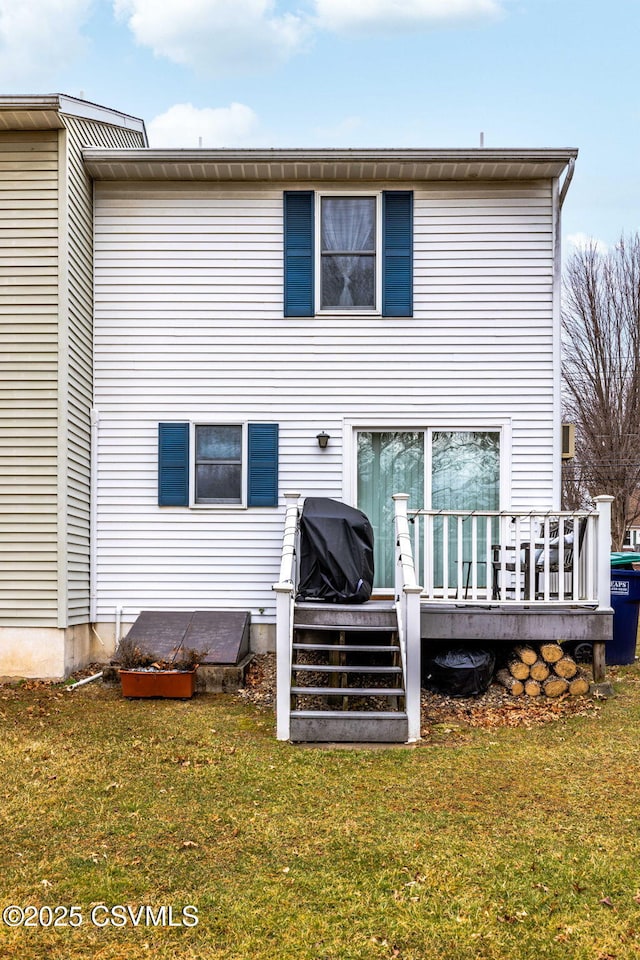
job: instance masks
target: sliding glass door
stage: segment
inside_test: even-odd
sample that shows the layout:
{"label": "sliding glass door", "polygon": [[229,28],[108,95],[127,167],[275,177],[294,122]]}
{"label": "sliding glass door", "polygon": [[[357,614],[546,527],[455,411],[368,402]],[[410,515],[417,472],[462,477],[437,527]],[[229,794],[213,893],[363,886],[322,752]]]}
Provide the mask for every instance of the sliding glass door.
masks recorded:
{"label": "sliding glass door", "polygon": [[[434,509],[463,511],[480,510],[498,510],[500,503],[500,432],[495,430],[449,431],[424,429],[408,431],[360,431],[357,435],[357,505],[370,518],[375,534],[375,588],[393,588],[395,559],[392,494],[405,493],[409,495],[409,509],[430,506]],[[436,520],[432,547],[437,583],[443,584],[442,520]],[[458,525],[451,523],[448,534],[449,582],[455,582],[455,559],[458,555]],[[465,563],[471,559],[471,524],[466,520],[463,525],[462,544]],[[486,557],[486,525],[480,525],[476,549],[477,559]]]}

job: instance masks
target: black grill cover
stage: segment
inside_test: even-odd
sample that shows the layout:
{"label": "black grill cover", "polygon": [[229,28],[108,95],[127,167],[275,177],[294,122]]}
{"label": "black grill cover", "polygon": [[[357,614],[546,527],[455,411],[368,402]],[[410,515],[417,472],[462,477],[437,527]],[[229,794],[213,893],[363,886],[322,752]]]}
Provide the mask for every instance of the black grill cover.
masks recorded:
{"label": "black grill cover", "polygon": [[373,548],[374,540],[372,527],[365,513],[332,499],[311,497],[305,499],[300,522],[301,545],[299,598],[303,600],[342,603],[363,603],[369,599],[372,591],[374,572]]}
{"label": "black grill cover", "polygon": [[444,648],[422,658],[422,677],[423,685],[436,692],[452,697],[466,697],[480,695],[487,690],[491,682],[495,666],[495,653],[493,649],[469,647]]}

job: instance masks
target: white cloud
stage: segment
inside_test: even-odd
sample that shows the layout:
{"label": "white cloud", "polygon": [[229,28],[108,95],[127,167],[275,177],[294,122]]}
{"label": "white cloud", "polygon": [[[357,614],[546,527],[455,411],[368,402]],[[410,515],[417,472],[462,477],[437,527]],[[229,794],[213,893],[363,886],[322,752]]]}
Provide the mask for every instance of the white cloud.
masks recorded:
{"label": "white cloud", "polygon": [[581,232],[577,232],[566,236],[565,241],[565,246],[570,253],[572,248],[579,251],[583,251],[589,248],[593,248],[602,255],[606,255],[608,251],[608,246],[602,241],[598,239]]}
{"label": "white cloud", "polygon": [[318,27],[337,31],[354,29],[377,30],[401,30],[434,27],[497,17],[503,12],[503,0],[315,0]]}
{"label": "white cloud", "polygon": [[256,135],[258,123],[256,113],[249,107],[239,103],[233,103],[228,107],[199,109],[190,104],[175,104],[164,113],[154,118],[147,126],[151,147],[172,147],[194,148],[200,145],[204,147],[223,147],[246,146]]}
{"label": "white cloud", "polygon": [[138,43],[151,48],[155,54],[211,74],[219,74],[269,66],[287,59],[301,48],[308,34],[308,26],[301,16],[290,13],[277,14],[274,0],[133,0],[114,0],[115,15],[126,20]]}
{"label": "white cloud", "polygon": [[86,41],[81,32],[81,28],[89,13],[92,0],[0,0],[0,81],[5,87],[12,85],[32,88],[28,92],[55,92],[35,89],[44,84],[51,86],[51,75],[57,70],[65,67],[84,52]]}

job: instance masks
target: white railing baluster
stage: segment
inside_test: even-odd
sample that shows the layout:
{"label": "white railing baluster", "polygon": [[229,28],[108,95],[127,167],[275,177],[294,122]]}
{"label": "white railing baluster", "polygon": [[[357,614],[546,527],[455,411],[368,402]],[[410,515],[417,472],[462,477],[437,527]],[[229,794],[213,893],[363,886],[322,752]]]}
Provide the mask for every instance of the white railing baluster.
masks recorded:
{"label": "white railing baluster", "polygon": [[413,529],[413,549],[414,563],[416,574],[416,578],[419,582],[420,578],[421,562],[420,564],[421,554],[421,541],[420,537],[421,533],[420,513],[414,516]]}
{"label": "white railing baluster", "polygon": [[456,598],[461,598],[466,600],[466,586],[464,572],[463,534],[463,517],[457,516],[457,554],[456,558],[457,580]]}
{"label": "white railing baluster", "polygon": [[[521,587],[522,565],[522,546],[521,523],[521,516],[515,516],[515,529],[514,533],[515,537],[515,570],[514,593],[514,598],[517,602],[521,600]],[[525,568],[525,577],[526,575],[526,566]],[[525,590],[526,593],[526,585]]]}
{"label": "white railing baluster", "polygon": [[487,516],[485,528],[485,568],[486,572],[485,579],[485,589],[486,599],[491,599],[492,593],[492,531],[492,519]]}
{"label": "white railing baluster", "polygon": [[424,552],[425,588],[430,599],[434,599],[435,595],[434,574],[434,557],[435,553],[434,518],[433,513],[429,513],[424,516]]}
{"label": "white railing baluster", "polygon": [[587,524],[584,536],[584,545],[582,566],[580,571],[582,578],[580,600],[585,596],[590,597],[596,595],[597,571],[597,552],[596,548],[597,536],[597,516],[589,516],[586,521]]}
{"label": "white railing baluster", "polygon": [[[564,517],[559,517],[558,524],[558,543],[557,547],[558,555],[557,563],[558,569],[558,597],[559,601],[564,601],[565,585],[565,543],[564,539],[565,535]],[[574,533],[574,541],[577,552],[577,529]]]}
{"label": "white railing baluster", "polygon": [[443,578],[443,594],[445,598],[448,596],[449,574],[449,517],[445,515],[443,518],[442,535],[442,556]]}
{"label": "white railing baluster", "polygon": [[548,602],[550,585],[550,556],[549,533],[549,518],[545,517],[543,521],[542,544],[543,542],[542,553],[542,562],[544,582],[544,600]]}
{"label": "white railing baluster", "polygon": [[500,563],[499,581],[498,582],[499,590],[498,595],[500,600],[506,600],[508,596],[507,573],[507,558],[509,550],[512,546],[511,539],[511,529],[509,525],[510,521],[506,516],[501,516],[500,521],[498,551]]}
{"label": "white railing baluster", "polygon": [[470,571],[472,576],[471,579],[471,596],[473,600],[477,600],[477,580],[478,582],[477,572],[477,516],[472,515],[471,520],[471,556],[470,560],[471,566]]}

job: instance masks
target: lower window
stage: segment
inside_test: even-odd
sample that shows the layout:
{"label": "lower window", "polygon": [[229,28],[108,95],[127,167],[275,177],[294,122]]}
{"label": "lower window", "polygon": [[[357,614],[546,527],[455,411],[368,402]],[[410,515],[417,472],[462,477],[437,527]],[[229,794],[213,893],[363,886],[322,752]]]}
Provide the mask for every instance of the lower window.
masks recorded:
{"label": "lower window", "polygon": [[258,422],[237,424],[195,424],[189,421],[167,421],[158,423],[158,506],[163,507],[217,506],[278,507],[278,464],[279,428],[277,423]]}
{"label": "lower window", "polygon": [[226,425],[195,425],[195,479],[194,502],[198,504],[239,504],[243,502],[243,425]]}

